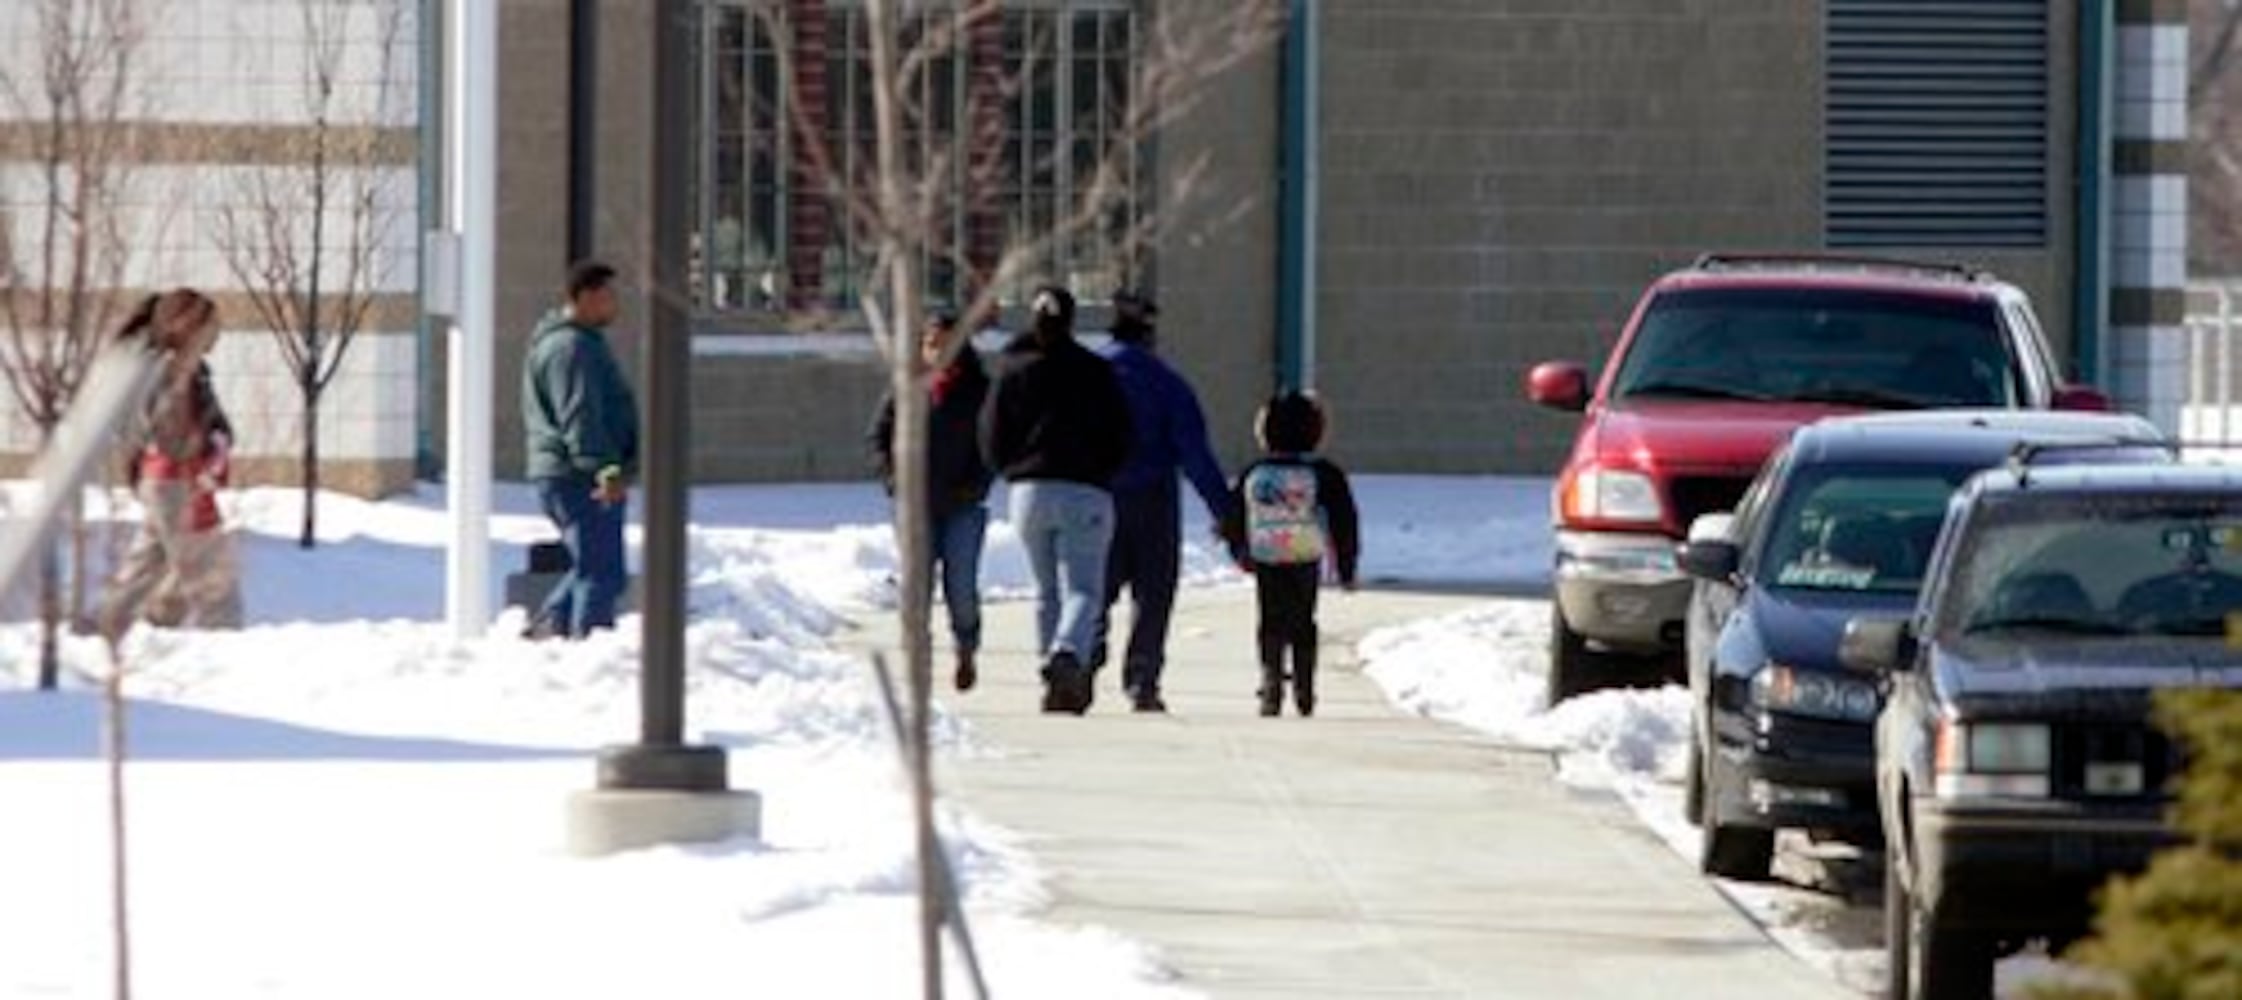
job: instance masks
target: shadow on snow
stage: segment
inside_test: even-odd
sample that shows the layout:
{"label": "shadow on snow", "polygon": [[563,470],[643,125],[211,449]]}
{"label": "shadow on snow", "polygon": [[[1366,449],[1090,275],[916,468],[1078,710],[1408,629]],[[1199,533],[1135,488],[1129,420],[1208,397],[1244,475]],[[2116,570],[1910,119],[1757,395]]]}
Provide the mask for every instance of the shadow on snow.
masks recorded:
{"label": "shadow on snow", "polygon": [[[577,750],[484,744],[434,738],[358,735],[167,703],[130,700],[125,725],[127,758],[137,761],[214,762],[358,761],[371,762],[498,762],[561,759],[583,756]],[[94,761],[102,758],[103,697],[88,691],[38,692],[0,692],[0,763],[31,761]]]}

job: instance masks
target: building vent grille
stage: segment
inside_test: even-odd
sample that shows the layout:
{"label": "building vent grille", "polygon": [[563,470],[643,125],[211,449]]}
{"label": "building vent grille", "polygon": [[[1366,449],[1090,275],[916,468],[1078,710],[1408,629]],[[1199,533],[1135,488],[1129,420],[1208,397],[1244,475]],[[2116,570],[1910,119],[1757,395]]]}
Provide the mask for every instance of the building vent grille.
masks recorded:
{"label": "building vent grille", "polygon": [[1827,0],[1826,58],[1825,239],[1833,247],[1924,246],[1981,247],[2041,247],[2047,239],[2049,3],[2045,0]]}

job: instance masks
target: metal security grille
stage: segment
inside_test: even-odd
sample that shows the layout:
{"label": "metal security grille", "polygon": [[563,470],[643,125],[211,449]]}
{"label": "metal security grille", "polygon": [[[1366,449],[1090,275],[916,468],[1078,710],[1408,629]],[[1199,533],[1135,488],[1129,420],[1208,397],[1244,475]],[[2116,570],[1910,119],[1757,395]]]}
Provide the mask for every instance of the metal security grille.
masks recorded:
{"label": "metal security grille", "polygon": [[2049,3],[2045,0],[1827,0],[1826,55],[1825,239],[1830,246],[2039,247],[2047,235]]}

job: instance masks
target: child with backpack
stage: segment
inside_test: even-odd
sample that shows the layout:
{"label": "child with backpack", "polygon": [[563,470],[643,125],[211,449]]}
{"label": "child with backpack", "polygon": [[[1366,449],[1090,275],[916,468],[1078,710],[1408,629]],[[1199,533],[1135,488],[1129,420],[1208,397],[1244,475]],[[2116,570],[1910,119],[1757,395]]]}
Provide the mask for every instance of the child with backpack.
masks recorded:
{"label": "child with backpack", "polygon": [[[1235,561],[1255,576],[1258,610],[1257,639],[1261,670],[1260,715],[1279,716],[1288,677],[1293,685],[1294,704],[1302,717],[1314,715],[1318,633],[1315,614],[1323,561],[1330,558],[1342,589],[1354,589],[1359,552],[1358,515],[1347,475],[1336,464],[1315,455],[1327,432],[1324,410],[1313,397],[1297,392],[1282,392],[1267,402],[1256,418],[1256,434],[1264,454],[1238,476],[1222,531]],[[1286,651],[1292,655],[1287,674]]]}

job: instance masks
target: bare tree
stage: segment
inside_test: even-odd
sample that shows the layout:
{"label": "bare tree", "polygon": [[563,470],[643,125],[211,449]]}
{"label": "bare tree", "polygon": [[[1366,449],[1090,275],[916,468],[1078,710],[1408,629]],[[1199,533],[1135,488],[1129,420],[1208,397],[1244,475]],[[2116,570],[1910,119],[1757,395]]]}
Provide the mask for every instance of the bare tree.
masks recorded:
{"label": "bare tree", "polygon": [[2233,73],[2236,47],[2242,47],[2242,0],[2192,0],[2190,7],[2189,146],[2190,256],[2194,271],[2227,279],[2242,274],[2242,74]]}
{"label": "bare tree", "polygon": [[[402,140],[380,121],[396,88],[394,69],[408,10],[405,0],[297,0],[303,37],[301,83],[305,127],[263,163],[241,170],[231,198],[218,211],[217,245],[281,356],[302,403],[299,460],[303,502],[299,546],[309,549],[316,545],[316,504],[320,481],[319,425],[322,401],[359,334],[364,332],[393,260],[384,243],[400,213],[395,201],[384,196],[383,172],[400,162]],[[370,106],[353,104],[344,88],[355,67],[373,66]]]}
{"label": "bare tree", "polygon": [[[858,102],[803,100],[802,72],[823,73],[822,53],[802,59],[801,35],[825,35],[826,23],[795,24],[802,10],[823,19],[823,5],[764,0],[753,11],[778,56],[779,93],[794,175],[824,192],[839,229],[862,254],[846,281],[885,363],[895,405],[895,496],[924,496],[928,366],[916,345],[926,315],[929,266],[957,273],[960,323],[943,356],[969,348],[969,336],[995,318],[1005,297],[1035,279],[1064,280],[1064,275],[1040,274],[1060,254],[1091,243],[1118,259],[1110,271],[1141,278],[1144,251],[1156,231],[1192,210],[1203,163],[1167,164],[1170,183],[1158,212],[1147,207],[1150,142],[1160,129],[1194,110],[1210,82],[1268,47],[1283,30],[1283,5],[1275,0],[1156,4],[1128,37],[1125,81],[1100,88],[1090,116],[1099,123],[1043,151],[1008,157],[1006,106],[1078,69],[1049,56],[1064,19],[1029,19],[1001,0],[860,0],[853,37],[827,40],[835,47],[862,45],[840,64],[858,68],[851,90]],[[928,733],[931,686],[929,526],[923,503],[894,504],[901,579],[900,637],[909,681],[908,749],[919,839],[924,991],[940,996],[941,863],[934,831]],[[1015,214],[996,202],[999,191],[1029,186],[1030,178],[1063,171],[1074,180],[1065,202]],[[960,214],[998,220],[1004,232],[993,245],[958,238]],[[841,81],[825,81],[824,93],[840,93]]]}
{"label": "bare tree", "polygon": [[[0,63],[0,111],[16,146],[4,152],[20,168],[4,174],[8,237],[0,242],[0,271],[7,294],[0,301],[0,372],[17,410],[35,429],[42,448],[75,396],[108,329],[119,315],[121,294],[136,247],[126,230],[131,177],[142,136],[136,75],[151,12],[144,0],[24,0],[17,13],[35,27],[19,63]],[[50,543],[41,574],[39,608],[42,625],[40,687],[51,690],[59,679],[58,634],[63,615],[61,542]]]}

